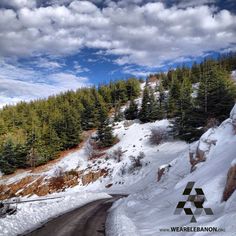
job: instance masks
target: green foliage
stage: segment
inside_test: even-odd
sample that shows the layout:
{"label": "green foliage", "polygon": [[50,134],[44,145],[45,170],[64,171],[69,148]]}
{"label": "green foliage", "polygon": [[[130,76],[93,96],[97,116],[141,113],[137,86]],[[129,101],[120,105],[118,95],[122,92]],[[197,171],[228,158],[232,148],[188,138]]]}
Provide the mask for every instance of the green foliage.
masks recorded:
{"label": "green foliage", "polygon": [[162,119],[163,117],[163,109],[162,105],[163,99],[162,101],[160,100],[164,98],[159,95],[159,99],[157,99],[157,97],[154,93],[154,91],[147,86],[144,88],[143,95],[141,109],[139,113],[139,119],[143,122],[153,122],[159,119]]}
{"label": "green foliage", "polygon": [[[151,122],[166,117],[170,118],[173,125],[173,132],[174,136],[188,141],[193,141],[199,138],[204,131],[209,120],[215,120],[220,122],[226,119],[235,102],[236,94],[236,87],[234,82],[230,76],[231,71],[236,69],[236,53],[229,53],[231,54],[222,55],[215,59],[208,58],[199,64],[195,63],[190,67],[184,66],[169,70],[167,73],[154,74],[159,80],[159,85],[156,86],[155,91],[159,93],[158,100],[156,100],[153,92],[147,84],[143,92],[143,96],[141,109],[139,113],[139,117],[142,122]],[[166,95],[164,90],[168,90],[168,95]]]}
{"label": "green foliage", "polygon": [[129,104],[129,105],[126,109],[124,113],[125,114],[125,118],[128,120],[132,120],[137,119],[138,115],[138,107],[134,100],[132,99]]}
{"label": "green foliage", "polygon": [[83,130],[98,129],[99,137],[99,145],[104,146],[109,146],[113,144],[114,140],[112,133],[112,129],[109,124],[108,112],[119,103],[119,110],[121,105],[125,103],[128,99],[135,98],[140,94],[140,82],[136,79],[129,79],[113,82],[108,85],[101,85],[97,88],[82,88],[75,91],[69,91],[56,96],[52,96],[47,99],[33,101],[29,103],[21,102],[15,106],[5,106],[0,112],[0,170],[6,174],[12,173],[17,168],[34,167],[45,163],[55,158],[59,152],[77,146],[81,141],[81,134]]}
{"label": "green foliage", "polygon": [[205,119],[212,118],[217,118],[220,122],[227,118],[228,114],[233,106],[235,98],[235,86],[233,82],[230,78],[228,73],[213,63],[208,63],[204,69],[204,72],[202,80],[200,82],[197,99],[196,101],[199,108],[199,113],[200,111]]}
{"label": "green foliage", "polygon": [[150,97],[149,92],[150,94],[148,86],[145,86],[143,93],[141,109],[139,113],[139,119],[143,122],[148,122],[149,120],[148,116],[150,113]]}
{"label": "green foliage", "polygon": [[98,145],[103,148],[105,147],[109,147],[113,145],[115,139],[112,132],[112,128],[110,125],[108,114],[108,110],[106,108],[104,103],[100,103],[98,113],[98,122],[97,137]]}
{"label": "green foliage", "polygon": [[[193,141],[199,138],[200,135],[204,132],[204,128],[209,120],[213,119],[221,122],[226,119],[235,102],[236,94],[236,87],[230,76],[229,72],[216,60],[209,59],[204,61],[200,66],[201,72],[199,77],[200,81],[196,97],[192,97],[192,86],[190,79],[193,81],[193,77],[189,78],[185,77],[181,86],[179,99],[175,98],[175,104],[178,104],[178,108],[175,112],[174,131],[175,135],[187,141]],[[195,64],[192,66],[196,69],[198,66]],[[196,76],[194,80],[196,80]]]}
{"label": "green foliage", "polygon": [[115,106],[114,117],[114,122],[121,122],[119,121],[123,120],[124,116],[124,114],[121,110],[121,106],[119,101]]}
{"label": "green foliage", "polygon": [[180,95],[180,83],[176,77],[173,77],[172,80],[171,86],[169,92],[168,109],[168,117],[171,118],[175,116],[176,116],[177,112],[180,107],[179,101]]}

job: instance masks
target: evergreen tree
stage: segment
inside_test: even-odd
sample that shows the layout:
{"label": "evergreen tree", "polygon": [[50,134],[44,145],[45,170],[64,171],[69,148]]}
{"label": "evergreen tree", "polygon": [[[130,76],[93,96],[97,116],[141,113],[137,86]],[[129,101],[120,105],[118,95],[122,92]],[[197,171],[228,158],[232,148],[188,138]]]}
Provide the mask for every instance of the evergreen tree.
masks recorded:
{"label": "evergreen tree", "polygon": [[0,165],[1,171],[5,174],[10,174],[14,172],[16,168],[16,159],[14,157],[14,146],[12,140],[8,139],[4,144],[2,148],[0,159]]}
{"label": "evergreen tree", "polygon": [[215,118],[221,121],[227,118],[228,114],[230,111],[235,101],[235,86],[233,82],[229,77],[229,74],[225,71],[218,67],[214,64],[208,64],[204,69],[203,77],[200,82],[197,99],[197,104],[199,112],[202,114],[202,120],[206,120],[210,118]]}
{"label": "evergreen tree", "polygon": [[123,116],[124,116],[123,112],[121,110],[121,106],[119,101],[115,106],[114,117],[114,122],[119,122],[123,120]]}
{"label": "evergreen tree", "polygon": [[160,80],[158,88],[159,96],[159,100],[158,98],[159,104],[159,119],[163,119],[165,116],[165,114],[164,114],[167,109],[167,106],[165,98],[165,93],[163,85],[162,80]]}
{"label": "evergreen tree", "polygon": [[126,109],[124,113],[125,114],[125,118],[128,120],[133,120],[138,118],[138,107],[134,100],[132,98],[131,100],[128,107]]}
{"label": "evergreen tree", "polygon": [[190,141],[195,135],[194,130],[195,126],[194,122],[195,120],[192,114],[196,115],[194,111],[192,99],[191,93],[192,95],[192,86],[191,82],[188,77],[185,77],[181,86],[180,93],[179,103],[181,108],[177,111],[175,119],[173,123],[174,124],[173,128],[174,136],[176,136],[187,141]]}
{"label": "evergreen tree", "polygon": [[172,118],[173,117],[175,116],[179,108],[180,104],[179,105],[180,91],[180,84],[178,80],[174,77],[172,80],[171,86],[169,91],[168,106],[168,117]]}
{"label": "evergreen tree", "polygon": [[99,108],[99,123],[97,133],[97,138],[99,147],[103,147],[101,148],[112,146],[114,142],[115,138],[114,140],[113,132],[112,128],[109,123],[108,111],[107,110],[103,104],[101,104]]}
{"label": "evergreen tree", "polygon": [[140,91],[140,84],[136,79],[132,78],[130,79],[128,79],[126,85],[127,94],[128,100],[131,100],[137,97],[138,95],[139,97]]}
{"label": "evergreen tree", "polygon": [[150,104],[149,108],[148,117],[147,116],[148,120],[148,121],[152,122],[157,120],[160,119],[161,115],[159,112],[160,112],[159,107],[159,105],[157,99],[154,94],[153,90],[150,90],[150,94],[149,99],[150,99],[149,104]]}
{"label": "evergreen tree", "polygon": [[192,67],[191,70],[191,81],[192,83],[196,83],[200,81],[201,79],[201,70],[199,64],[198,66],[196,62],[194,62]]}
{"label": "evergreen tree", "polygon": [[143,94],[141,108],[139,113],[139,117],[140,121],[144,122],[144,123],[149,121],[149,118],[148,117],[150,113],[150,102],[149,89],[147,85],[146,85],[144,89]]}

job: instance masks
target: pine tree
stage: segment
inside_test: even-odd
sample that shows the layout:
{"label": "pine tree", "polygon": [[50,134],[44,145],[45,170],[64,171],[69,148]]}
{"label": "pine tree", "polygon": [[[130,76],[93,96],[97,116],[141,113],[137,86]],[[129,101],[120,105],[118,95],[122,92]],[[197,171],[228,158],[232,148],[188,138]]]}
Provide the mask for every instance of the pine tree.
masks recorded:
{"label": "pine tree", "polygon": [[202,120],[206,120],[211,118],[215,118],[221,121],[227,118],[228,114],[233,106],[235,99],[235,86],[233,82],[229,77],[229,74],[225,71],[213,64],[214,63],[209,63],[204,67],[203,77],[200,82],[197,99],[197,104],[199,108],[199,111],[202,115]]}
{"label": "pine tree", "polygon": [[175,119],[173,123],[174,125],[173,130],[174,136],[176,136],[187,141],[189,141],[194,137],[193,133],[194,125],[195,118],[194,120],[193,114],[195,114],[194,111],[192,99],[191,93],[192,95],[192,86],[191,82],[188,77],[185,77],[181,86],[179,102],[180,108],[176,113],[176,115]]}
{"label": "pine tree", "polygon": [[126,109],[124,113],[125,114],[125,118],[128,120],[132,120],[137,119],[138,115],[138,107],[134,100],[132,98],[131,100],[128,107]]}
{"label": "pine tree", "polygon": [[121,110],[121,106],[119,101],[115,106],[114,117],[114,122],[119,122],[123,120],[124,115],[122,111]]}
{"label": "pine tree", "polygon": [[112,146],[114,142],[115,139],[114,139],[112,127],[110,126],[109,121],[108,112],[104,104],[100,104],[99,111],[98,109],[98,114],[99,116],[98,121],[97,138],[98,143],[99,147],[103,147],[101,148]]}
{"label": "pine tree", "polygon": [[85,108],[83,113],[82,114],[81,120],[82,126],[84,130],[88,130],[96,127],[97,122],[96,111],[94,100],[89,96],[85,96],[82,100],[83,106]]}
{"label": "pine tree", "polygon": [[149,103],[150,103],[148,115],[147,120],[148,118],[148,121],[152,122],[158,120],[161,116],[159,112],[160,112],[159,110],[159,106],[157,100],[157,99],[154,94],[153,90],[150,90],[150,94],[149,99],[150,99]]}
{"label": "pine tree", "polygon": [[127,80],[126,85],[127,94],[128,100],[131,100],[137,97],[138,95],[139,97],[140,91],[140,84],[138,80],[133,78],[131,78]]}
{"label": "pine tree", "polygon": [[149,121],[149,118],[148,118],[150,111],[150,101],[149,90],[148,86],[145,86],[143,93],[141,109],[140,108],[139,117],[140,121],[144,122],[144,123]]}
{"label": "pine tree", "polygon": [[196,64],[198,63],[194,62],[191,69],[191,81],[192,83],[196,83],[200,81],[201,77],[201,73],[200,66]]}
{"label": "pine tree", "polygon": [[167,109],[167,105],[165,99],[165,93],[164,88],[162,82],[162,80],[160,80],[158,88],[159,96],[158,100],[159,102],[159,119],[163,119],[165,116],[165,112]]}
{"label": "pine tree", "polygon": [[169,91],[168,106],[168,117],[172,118],[173,117],[175,116],[179,108],[180,88],[180,84],[178,80],[174,77],[172,80],[171,87]]}
{"label": "pine tree", "polygon": [[27,148],[25,144],[17,144],[14,149],[14,157],[16,161],[16,167],[19,168],[24,168],[28,167],[27,160]]}
{"label": "pine tree", "polygon": [[0,170],[5,174],[10,174],[14,172],[16,168],[16,159],[14,157],[14,146],[12,140],[8,139],[4,144],[1,151],[1,155],[0,160],[1,158],[0,165]]}

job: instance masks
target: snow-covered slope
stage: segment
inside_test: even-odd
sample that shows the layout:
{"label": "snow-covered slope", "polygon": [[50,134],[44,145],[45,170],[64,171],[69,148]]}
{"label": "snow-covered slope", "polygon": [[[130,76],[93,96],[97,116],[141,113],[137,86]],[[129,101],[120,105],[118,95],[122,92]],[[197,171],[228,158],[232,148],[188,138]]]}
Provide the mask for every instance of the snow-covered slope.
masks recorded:
{"label": "snow-covered slope", "polygon": [[[115,126],[115,133],[120,140],[117,144],[107,151],[108,157],[110,154],[110,159],[99,164],[99,168],[104,168],[108,167],[110,170],[110,174],[105,178],[100,179],[100,180],[86,187],[86,189],[92,190],[96,190],[98,189],[113,193],[126,193],[128,194],[133,193],[148,186],[151,182],[155,181],[157,177],[157,171],[159,166],[167,164],[178,156],[184,150],[188,150],[188,146],[185,142],[179,141],[171,141],[163,143],[158,146],[149,144],[149,138],[152,130],[150,129],[160,127],[167,130],[169,126],[169,120],[163,120],[152,123],[141,124],[137,119],[128,125],[126,121],[120,122]],[[141,161],[142,167],[129,171],[132,164],[131,157],[139,155],[140,152],[143,152],[145,156]],[[112,153],[120,147],[123,153],[120,163],[112,159]],[[104,188],[109,184],[113,185],[108,189]]]}
{"label": "snow-covered slope", "polygon": [[[201,138],[199,143],[195,143],[192,148],[199,146],[206,154],[206,161],[198,164],[196,170],[190,173],[189,153],[185,151],[178,157],[170,163],[171,166],[169,170],[159,183],[153,181],[147,188],[129,196],[128,198],[119,200],[113,207],[110,213],[110,218],[107,224],[109,231],[109,235],[113,236],[136,235],[169,235],[170,233],[159,232],[163,229],[170,229],[170,227],[191,226],[193,227],[198,226],[217,227],[226,231],[217,235],[236,235],[236,226],[235,222],[236,216],[236,192],[225,202],[222,201],[223,192],[225,187],[228,170],[235,161],[236,155],[236,137],[233,125],[236,120],[236,105],[230,114],[230,118],[226,120],[217,128],[208,130]],[[204,207],[211,208],[215,215],[207,215],[204,213],[197,217],[197,223],[190,223],[190,217],[184,214],[178,215],[173,215],[178,202],[185,199],[182,194],[188,182],[195,182],[195,186],[203,189],[207,201],[204,202]],[[215,235],[208,233],[182,232],[181,235]]]}

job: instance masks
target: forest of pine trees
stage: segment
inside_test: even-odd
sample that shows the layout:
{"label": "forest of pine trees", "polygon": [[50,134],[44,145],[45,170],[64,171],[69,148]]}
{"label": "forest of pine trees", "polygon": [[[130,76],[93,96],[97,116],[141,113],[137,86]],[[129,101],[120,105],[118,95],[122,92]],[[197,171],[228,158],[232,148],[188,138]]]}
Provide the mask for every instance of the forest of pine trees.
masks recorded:
{"label": "forest of pine trees", "polygon": [[[14,106],[5,106],[0,112],[0,170],[5,174],[13,173],[16,168],[34,167],[56,158],[59,152],[77,146],[81,141],[81,133],[86,130],[97,129],[97,146],[102,148],[112,146],[115,140],[112,131],[109,114],[112,109],[114,113],[114,121],[120,121],[124,117],[129,120],[139,119],[143,123],[156,121],[165,118],[171,119],[172,127],[172,135],[189,142],[198,139],[205,129],[215,125],[227,118],[230,111],[235,102],[236,94],[235,82],[230,77],[231,71],[236,70],[236,53],[230,53],[215,59],[209,58],[198,64],[194,62],[191,66],[182,66],[164,73],[156,74],[157,82],[156,87],[150,86],[147,81],[142,94],[142,101],[140,109],[135,100],[140,94],[140,82],[136,79],[121,80],[105,85],[89,88],[82,88],[75,91],[70,91],[44,99],[28,103],[22,102]],[[123,104],[129,104],[124,112],[120,112]]]}
{"label": "forest of pine trees", "polygon": [[157,74],[155,75],[158,79],[158,85],[156,91],[157,95],[153,97],[153,91],[147,84],[143,92],[143,96],[141,108],[139,112],[139,119],[143,122],[150,122],[164,118],[170,118],[172,125],[172,134],[176,137],[184,140],[190,142],[198,139],[205,130],[206,127],[209,128],[209,124],[213,125],[221,122],[226,119],[235,102],[236,96],[236,86],[231,77],[231,72],[236,69],[236,53],[229,53],[231,54],[223,55],[216,59],[208,58],[199,64],[195,63],[190,67],[182,66],[174,70],[170,70],[166,73]]}
{"label": "forest of pine trees", "polygon": [[45,163],[50,160],[56,158],[59,152],[77,146],[81,141],[81,135],[82,131],[97,128],[97,140],[99,147],[107,147],[113,145],[114,139],[108,114],[111,108],[125,104],[128,100],[133,99],[140,95],[140,82],[136,79],[129,79],[112,82],[107,85],[101,85],[96,88],[82,88],[75,91],[69,91],[56,96],[52,96],[47,99],[38,100],[28,103],[22,102],[14,106],[5,106],[0,112],[0,170],[5,174],[9,174],[14,172],[18,168],[34,167]]}

